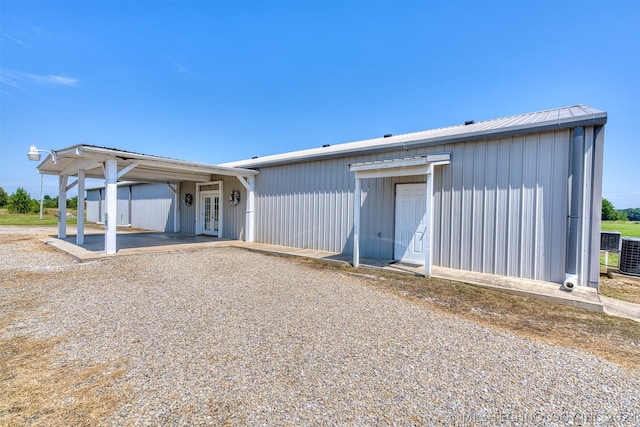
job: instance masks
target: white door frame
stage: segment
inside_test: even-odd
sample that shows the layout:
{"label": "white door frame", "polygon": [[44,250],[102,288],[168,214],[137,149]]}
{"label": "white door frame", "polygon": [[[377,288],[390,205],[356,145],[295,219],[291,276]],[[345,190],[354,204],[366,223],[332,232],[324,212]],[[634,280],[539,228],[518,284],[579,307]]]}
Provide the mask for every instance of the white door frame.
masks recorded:
{"label": "white door frame", "polygon": [[[397,177],[415,175],[425,175],[427,188],[426,208],[430,215],[430,223],[433,219],[432,208],[433,184],[433,167],[451,164],[451,153],[433,153],[412,158],[404,158],[362,162],[349,165],[349,170],[355,173],[353,224],[353,267],[359,267],[360,211],[362,207],[362,195],[361,180],[372,178]],[[425,261],[424,268],[426,277],[431,276],[431,226],[428,225],[424,239],[427,244],[425,250]]]}
{"label": "white door frame", "polygon": [[[421,183],[398,183],[395,187],[395,205],[394,210],[395,214],[394,233],[394,252],[393,254],[394,260],[417,263],[421,264],[425,264],[425,257],[424,253],[426,249],[430,247],[430,234],[429,230],[431,223],[431,213],[427,206],[427,182]],[[411,244],[420,232],[421,247],[418,253],[421,254],[417,257],[409,258],[406,255],[408,251],[403,250],[401,230],[402,226],[400,217],[401,211],[401,190],[410,188],[421,189],[424,193],[421,198],[424,203],[424,209],[421,215],[420,223],[411,238],[408,246],[411,247]],[[428,175],[427,179],[431,178]]]}
{"label": "white door frame", "polygon": [[[200,220],[202,207],[200,202],[201,194],[214,193],[219,192],[220,201],[219,210],[219,224],[218,237],[223,237],[223,215],[224,211],[223,194],[223,181],[219,180],[220,181],[213,181],[200,183],[196,183],[196,212],[195,233],[196,235],[203,234],[201,231],[202,225]],[[217,184],[218,188],[217,190],[201,190],[200,188],[204,186],[212,186]]]}

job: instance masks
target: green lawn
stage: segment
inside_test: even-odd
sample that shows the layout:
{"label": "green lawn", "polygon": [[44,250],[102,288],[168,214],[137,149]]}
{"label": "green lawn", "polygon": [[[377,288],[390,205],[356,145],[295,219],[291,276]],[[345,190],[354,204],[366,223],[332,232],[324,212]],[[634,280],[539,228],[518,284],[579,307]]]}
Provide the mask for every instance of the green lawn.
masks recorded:
{"label": "green lawn", "polygon": [[640,222],[624,221],[602,221],[601,228],[602,231],[616,231],[621,233],[622,237],[640,237]]}
{"label": "green lawn", "polygon": [[[34,214],[19,214],[7,213],[6,209],[2,209],[0,212],[0,226],[5,225],[25,226],[34,225],[50,225],[57,226],[58,222],[57,214],[47,214],[43,215],[43,219],[41,221],[38,213]],[[67,224],[72,225],[77,224],[77,218],[75,217],[67,217]]]}
{"label": "green lawn", "polygon": [[[622,237],[636,237],[640,238],[640,222],[624,221],[602,221],[601,228],[602,231],[616,231],[621,233]],[[613,267],[618,267],[618,253],[609,253],[608,257],[608,261],[605,265],[605,257],[603,252],[601,252],[600,259],[600,264],[604,266]]]}

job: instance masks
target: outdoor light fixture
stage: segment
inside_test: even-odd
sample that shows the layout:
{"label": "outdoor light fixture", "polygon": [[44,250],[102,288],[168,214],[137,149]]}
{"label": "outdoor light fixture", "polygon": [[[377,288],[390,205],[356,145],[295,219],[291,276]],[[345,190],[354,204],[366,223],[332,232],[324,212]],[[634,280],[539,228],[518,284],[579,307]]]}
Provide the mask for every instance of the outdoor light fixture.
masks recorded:
{"label": "outdoor light fixture", "polygon": [[27,154],[29,160],[34,161],[40,161],[41,157],[41,152],[45,152],[51,155],[53,163],[55,164],[57,160],[55,153],[56,152],[41,149],[37,149],[36,145],[31,145],[28,153]]}
{"label": "outdoor light fixture", "polygon": [[[31,145],[28,153],[27,154],[29,160],[34,161],[40,161],[41,157],[40,152],[45,152],[51,155],[52,160],[55,165],[57,160],[55,152],[46,150],[38,149],[35,145]],[[43,218],[43,174],[40,174],[40,212],[39,216],[41,221]]]}

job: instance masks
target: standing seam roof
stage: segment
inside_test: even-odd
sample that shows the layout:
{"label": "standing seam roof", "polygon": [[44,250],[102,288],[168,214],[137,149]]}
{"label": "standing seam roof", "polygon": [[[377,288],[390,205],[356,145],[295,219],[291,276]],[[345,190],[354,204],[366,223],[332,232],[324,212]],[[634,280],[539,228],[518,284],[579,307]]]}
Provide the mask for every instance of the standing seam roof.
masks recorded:
{"label": "standing seam roof", "polygon": [[249,168],[335,157],[369,151],[390,150],[421,144],[444,144],[463,140],[482,139],[510,133],[523,133],[529,131],[553,128],[559,129],[587,124],[605,124],[607,120],[607,113],[584,104],[570,106],[488,120],[466,125],[459,125],[381,138],[358,141],[267,156],[259,158],[224,163],[219,166],[234,167],[245,167]]}

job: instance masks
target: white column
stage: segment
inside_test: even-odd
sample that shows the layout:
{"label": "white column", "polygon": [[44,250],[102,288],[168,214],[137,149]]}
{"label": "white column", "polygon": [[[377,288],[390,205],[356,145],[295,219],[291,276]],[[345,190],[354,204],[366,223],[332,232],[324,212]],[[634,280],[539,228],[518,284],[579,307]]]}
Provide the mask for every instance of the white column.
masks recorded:
{"label": "white column", "polygon": [[175,201],[174,216],[174,232],[179,233],[181,230],[180,224],[181,218],[181,206],[180,191],[181,187],[180,183],[176,183],[175,186],[174,203]]}
{"label": "white column", "polygon": [[356,177],[355,181],[354,202],[354,211],[353,240],[353,266],[358,268],[359,264],[359,243],[360,221],[361,199],[361,179]]}
{"label": "white column", "polygon": [[255,214],[254,216],[255,190],[255,176],[248,176],[247,179],[248,184],[246,205],[245,228],[246,232],[245,239],[246,242],[253,242],[254,240]]}
{"label": "white column", "polygon": [[62,174],[59,178],[58,210],[58,239],[66,239],[66,191],[68,176]]}
{"label": "white column", "polygon": [[425,257],[425,277],[431,277],[431,244],[432,216],[433,179],[432,175],[433,171],[433,166],[430,164],[426,176],[426,203],[425,208],[427,216],[428,216],[425,232],[423,236],[423,241]]}
{"label": "white column", "polygon": [[85,170],[78,170],[78,190],[77,204],[78,202],[77,211],[77,228],[76,245],[84,245],[84,214],[85,192]]}
{"label": "white column", "polygon": [[106,194],[105,201],[105,254],[116,254],[116,244],[117,206],[117,160],[114,158],[109,158],[106,162],[105,190]]}

